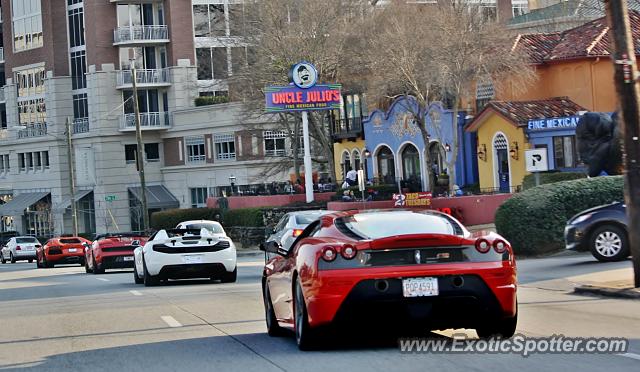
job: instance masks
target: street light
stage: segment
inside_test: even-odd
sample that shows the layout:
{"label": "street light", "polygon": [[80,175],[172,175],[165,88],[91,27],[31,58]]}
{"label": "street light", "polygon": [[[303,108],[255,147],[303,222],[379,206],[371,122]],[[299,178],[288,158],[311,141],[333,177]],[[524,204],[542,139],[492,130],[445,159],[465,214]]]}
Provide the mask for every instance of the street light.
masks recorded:
{"label": "street light", "polygon": [[230,174],[229,179],[231,187],[231,195],[233,195],[234,191],[234,186],[236,181],[236,177]]}

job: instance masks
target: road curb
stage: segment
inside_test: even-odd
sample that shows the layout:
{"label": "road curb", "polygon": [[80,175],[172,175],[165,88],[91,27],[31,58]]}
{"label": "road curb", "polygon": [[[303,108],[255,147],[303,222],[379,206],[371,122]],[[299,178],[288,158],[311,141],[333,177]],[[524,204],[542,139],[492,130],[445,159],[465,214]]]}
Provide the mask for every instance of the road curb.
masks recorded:
{"label": "road curb", "polygon": [[640,299],[640,290],[633,288],[618,288],[602,287],[590,285],[581,285],[574,288],[574,293],[579,294],[597,295],[598,296],[615,298],[630,299]]}

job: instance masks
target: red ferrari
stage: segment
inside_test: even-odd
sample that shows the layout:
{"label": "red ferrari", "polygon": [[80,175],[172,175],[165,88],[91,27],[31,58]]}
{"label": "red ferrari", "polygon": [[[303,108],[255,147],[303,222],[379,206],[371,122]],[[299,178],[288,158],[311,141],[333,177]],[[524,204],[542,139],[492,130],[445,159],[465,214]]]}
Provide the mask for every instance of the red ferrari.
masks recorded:
{"label": "red ferrari", "polygon": [[47,241],[44,246],[36,249],[36,263],[38,268],[51,268],[58,264],[79,264],[83,266],[85,265],[84,252],[86,247],[90,245],[90,241],[81,237],[72,237],[65,237],[53,238]]}
{"label": "red ferrari", "polygon": [[87,248],[85,252],[85,271],[88,273],[100,274],[104,273],[106,269],[134,268],[134,249],[145,244],[148,238],[139,233],[111,233],[97,236],[92,245]]}
{"label": "red ferrari", "polygon": [[332,324],[371,330],[373,326],[395,330],[419,330],[425,334],[431,330],[455,328],[475,328],[480,337],[500,336],[507,338],[514,334],[517,322],[516,265],[512,249],[507,241],[494,232],[469,233],[457,220],[448,215],[432,211],[384,210],[380,211],[350,211],[325,215],[307,227],[287,252],[276,242],[267,242],[261,248],[270,254],[264,269],[262,283],[268,333],[272,336],[281,335],[284,329],[294,330],[299,349],[305,350],[318,346],[318,341]]}

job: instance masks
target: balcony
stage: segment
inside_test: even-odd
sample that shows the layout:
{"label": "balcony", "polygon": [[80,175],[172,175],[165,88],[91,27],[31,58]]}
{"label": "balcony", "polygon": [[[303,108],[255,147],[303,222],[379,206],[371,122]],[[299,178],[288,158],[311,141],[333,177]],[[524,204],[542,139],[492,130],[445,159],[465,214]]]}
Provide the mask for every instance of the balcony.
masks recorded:
{"label": "balcony", "polygon": [[4,63],[5,61],[4,52],[4,48],[2,47],[0,47],[0,63]]}
{"label": "balcony", "polygon": [[332,124],[333,141],[339,142],[344,139],[354,141],[364,136],[362,125],[363,117],[354,117],[356,118],[351,118],[335,119]]}
{"label": "balcony", "polygon": [[87,118],[77,118],[79,119],[74,119],[72,125],[72,133],[74,134],[85,133],[89,132],[89,119]]}
{"label": "balcony", "polygon": [[139,45],[164,44],[169,42],[168,25],[143,25],[139,26],[119,27],[114,30],[114,46],[123,45]]}
{"label": "balcony", "polygon": [[[140,124],[142,130],[161,130],[170,128],[170,117],[169,112],[144,112],[140,114]],[[120,131],[136,131],[135,120],[135,114],[124,114],[120,120]]]}
{"label": "balcony", "polygon": [[[147,88],[163,87],[171,85],[168,69],[140,69],[136,71],[136,79],[137,87],[142,89]],[[122,70],[118,71],[116,89],[128,89],[132,88],[133,78],[131,70]]]}
{"label": "balcony", "polygon": [[20,139],[38,137],[47,136],[47,123],[36,123],[30,125],[23,129],[17,131],[17,138]]}

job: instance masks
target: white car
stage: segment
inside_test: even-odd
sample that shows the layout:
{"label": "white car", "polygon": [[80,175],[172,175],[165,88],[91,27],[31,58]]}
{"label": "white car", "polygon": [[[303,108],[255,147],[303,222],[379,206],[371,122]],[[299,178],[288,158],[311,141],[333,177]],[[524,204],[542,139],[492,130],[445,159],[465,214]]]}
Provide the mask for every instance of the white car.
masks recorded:
{"label": "white car", "polygon": [[37,258],[36,253],[36,248],[40,248],[41,244],[35,237],[27,236],[19,236],[13,237],[2,247],[0,254],[0,259],[3,264],[9,261],[13,263],[20,260],[26,260],[30,263]]}
{"label": "white car", "polygon": [[334,211],[320,210],[309,210],[307,211],[303,211],[291,212],[284,215],[276,225],[271,232],[271,235],[266,240],[266,242],[273,241],[277,242],[287,251],[290,249],[291,245],[307,226],[324,215],[334,213]]}
{"label": "white car", "polygon": [[237,264],[236,247],[230,238],[222,230],[222,234],[213,234],[205,228],[199,229],[176,229],[160,230],[151,237],[144,246],[138,247],[134,250],[134,280],[136,284],[143,284],[150,286],[159,284],[160,280],[176,279],[205,278],[212,280],[220,280],[224,283],[235,282],[237,277]]}

